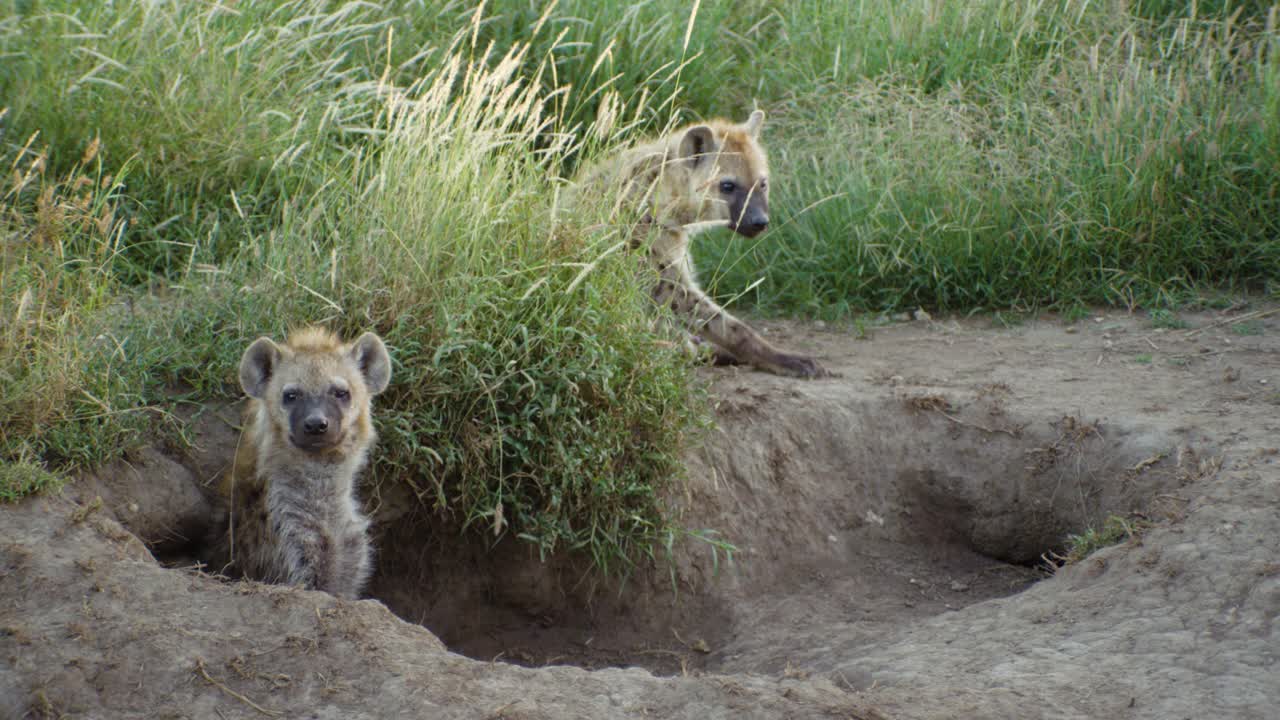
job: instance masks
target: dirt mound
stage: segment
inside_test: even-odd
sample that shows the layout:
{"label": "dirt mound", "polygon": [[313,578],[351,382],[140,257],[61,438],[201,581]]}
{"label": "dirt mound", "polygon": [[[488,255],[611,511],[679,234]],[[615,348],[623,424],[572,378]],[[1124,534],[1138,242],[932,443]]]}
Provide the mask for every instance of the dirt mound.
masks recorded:
{"label": "dirt mound", "polygon": [[[690,542],[676,575],[633,578],[621,589],[584,582],[582,568],[562,559],[541,565],[533,549],[513,542],[486,550],[424,520],[385,522],[379,573],[370,592],[405,619],[422,623],[454,649],[479,659],[503,659],[534,665],[566,661],[586,666],[638,665],[669,673],[700,669],[782,672],[794,659],[781,651],[788,642],[758,628],[780,625],[822,632],[822,618],[854,615],[867,627],[896,626],[1018,591],[1046,575],[1036,567],[1072,533],[1103,524],[1108,514],[1147,510],[1153,497],[1179,483],[1174,455],[1180,439],[1159,430],[1087,422],[1058,411],[1036,415],[1008,406],[1007,391],[958,392],[891,381],[849,393],[834,393],[827,383],[782,384],[751,374],[726,382],[716,437],[692,460],[684,520],[692,528],[715,528],[742,552],[731,565],[710,546]],[[759,637],[758,653],[747,651]],[[801,643],[787,652],[804,653]]]}
{"label": "dirt mound", "polygon": [[[0,689],[19,700],[0,716],[165,717],[383,717],[404,714],[446,717],[871,717],[918,718],[991,717],[1266,717],[1280,700],[1272,626],[1280,607],[1280,468],[1275,438],[1280,427],[1280,323],[1255,323],[1263,332],[1233,333],[1229,321],[1202,331],[1157,331],[1135,317],[1112,317],[1068,327],[1045,321],[996,330],[971,324],[922,322],[881,330],[867,343],[841,333],[763,323],[800,350],[812,350],[844,377],[803,383],[740,369],[707,369],[719,399],[717,431],[690,459],[690,480],[678,500],[686,527],[715,529],[738,550],[731,559],[698,539],[678,543],[672,567],[633,576],[621,587],[594,580],[570,557],[540,563],[531,549],[510,541],[491,548],[434,525],[388,491],[375,498],[380,567],[367,600],[348,604],[318,593],[219,580],[159,565],[138,536],[163,555],[179,554],[203,505],[188,486],[216,474],[229,434],[208,423],[204,452],[180,460],[150,454],[53,498],[0,509]],[[1132,538],[1052,573],[1070,535],[1101,527],[1111,515],[1123,518]]]}

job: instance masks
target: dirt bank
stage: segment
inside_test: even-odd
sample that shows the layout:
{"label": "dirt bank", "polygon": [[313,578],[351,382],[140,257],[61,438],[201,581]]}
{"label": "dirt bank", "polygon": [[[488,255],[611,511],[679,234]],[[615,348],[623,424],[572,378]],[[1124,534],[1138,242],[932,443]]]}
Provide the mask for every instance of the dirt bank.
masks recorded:
{"label": "dirt bank", "polygon": [[[1157,330],[1146,319],[1112,312],[1068,327],[1049,318],[993,329],[986,320],[906,322],[859,340],[844,330],[763,323],[783,344],[812,351],[843,376],[805,383],[734,368],[707,369],[718,399],[718,429],[691,458],[688,486],[677,500],[688,528],[713,528],[737,549],[732,558],[697,539],[677,544],[674,569],[632,577],[622,589],[585,578],[572,558],[540,563],[527,547],[508,542],[491,549],[435,526],[389,489],[376,497],[379,570],[366,601],[345,604],[323,594],[223,581],[158,564],[138,536],[157,549],[178,548],[204,509],[192,487],[216,473],[232,434],[225,422],[206,422],[200,451],[178,459],[156,452],[99,473],[59,497],[0,509],[0,695],[15,698],[0,717],[347,717],[875,717],[1267,717],[1280,701],[1272,623],[1280,609],[1280,321],[1239,311],[1188,316],[1195,330]],[[1046,572],[1069,536],[1123,517],[1135,536],[1055,573]]]}

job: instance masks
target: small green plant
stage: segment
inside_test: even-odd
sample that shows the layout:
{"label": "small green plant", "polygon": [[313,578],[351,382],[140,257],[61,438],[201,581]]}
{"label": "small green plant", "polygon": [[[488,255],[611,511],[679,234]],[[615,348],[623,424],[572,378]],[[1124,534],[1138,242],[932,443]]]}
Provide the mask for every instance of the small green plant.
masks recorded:
{"label": "small green plant", "polygon": [[1151,364],[1153,359],[1152,355],[1148,353],[1144,353],[1135,356],[1133,361],[1139,364]]}
{"label": "small green plant", "polygon": [[855,338],[861,340],[869,338],[867,321],[863,315],[859,315],[854,318],[853,329]]}
{"label": "small green plant", "polygon": [[1238,336],[1257,336],[1263,334],[1264,328],[1263,324],[1258,321],[1246,321],[1238,323],[1232,324],[1231,329],[1234,334]]}
{"label": "small green plant", "polygon": [[1167,309],[1155,309],[1150,312],[1151,323],[1153,328],[1162,329],[1184,329],[1190,326],[1189,324],[1172,311]]}
{"label": "small green plant", "polygon": [[1122,517],[1114,514],[1107,517],[1100,528],[1090,527],[1081,533],[1067,536],[1065,563],[1070,564],[1079,562],[1098,550],[1121,542],[1133,536],[1140,528]]}
{"label": "small green plant", "polygon": [[28,460],[9,461],[0,461],[0,502],[15,502],[30,495],[47,491],[55,491],[61,488],[64,480],[62,476],[52,473],[39,464]]}
{"label": "small green plant", "polygon": [[1022,312],[1012,311],[996,311],[992,317],[992,326],[1005,329],[1011,329],[1024,325],[1027,318],[1027,314]]}
{"label": "small green plant", "polygon": [[1090,314],[1089,309],[1086,305],[1077,302],[1069,305],[1063,312],[1062,317],[1064,322],[1068,324],[1074,324],[1087,318]]}

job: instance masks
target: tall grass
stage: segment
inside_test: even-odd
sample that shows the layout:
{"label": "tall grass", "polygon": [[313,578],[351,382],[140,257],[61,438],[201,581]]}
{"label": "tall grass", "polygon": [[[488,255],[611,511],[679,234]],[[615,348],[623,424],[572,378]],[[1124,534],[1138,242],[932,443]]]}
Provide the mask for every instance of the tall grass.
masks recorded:
{"label": "tall grass", "polygon": [[749,243],[722,237],[701,247],[699,256],[721,293],[756,284],[749,301],[774,312],[797,310],[838,317],[865,310],[920,306],[948,309],[1075,306],[1080,304],[1165,305],[1188,301],[1206,288],[1272,289],[1280,271],[1280,131],[1276,10],[1250,20],[1177,18],[1152,24],[1130,16],[1091,19],[1082,2],[1082,18],[1099,28],[1029,62],[992,63],[934,90],[917,78],[886,74],[853,80],[834,92],[796,98],[772,125],[780,231]]}
{"label": "tall grass", "polygon": [[6,241],[0,249],[0,379],[4,382],[0,400],[0,449],[6,459],[25,461],[50,458],[50,436],[73,426],[90,444],[118,442],[125,431],[117,424],[97,422],[108,409],[87,386],[88,376],[101,366],[105,343],[97,343],[86,323],[87,316],[105,310],[111,301],[115,283],[103,269],[121,229],[114,202],[120,184],[117,178],[102,172],[95,149],[90,148],[66,177],[51,176],[46,153],[30,152],[30,141],[21,151],[0,156],[6,170],[0,181],[0,228]]}
{"label": "tall grass", "polygon": [[131,164],[131,187],[123,201],[131,223],[115,271],[136,282],[156,273],[172,276],[198,261],[218,261],[238,253],[244,237],[276,226],[281,204],[325,183],[325,163],[362,146],[379,107],[378,85],[421,76],[439,46],[394,44],[395,30],[406,25],[394,8],[367,2],[336,3],[319,0],[236,3],[84,3],[53,0],[33,3],[15,2],[0,22],[0,53],[6,68],[0,75],[0,96],[21,128],[37,130],[53,149],[49,161],[61,172],[84,145],[96,137],[111,165]]}
{"label": "tall grass", "polygon": [[[575,90],[554,83],[551,51],[539,60],[526,42],[504,50],[478,44],[478,16],[445,46],[431,51],[435,64],[409,84],[396,83],[394,32],[372,57],[389,63],[368,87],[339,93],[351,107],[329,112],[364,124],[343,127],[325,144],[255,135],[245,146],[280,150],[265,171],[225,165],[218,184],[262,176],[280,197],[269,213],[257,215],[240,188],[204,182],[156,157],[176,148],[205,148],[199,137],[171,139],[149,159],[129,162],[130,175],[101,185],[105,200],[71,198],[68,206],[102,209],[103,221],[46,227],[44,203],[65,188],[98,190],[83,162],[66,164],[66,180],[51,180],[56,141],[17,149],[14,162],[39,168],[48,191],[32,180],[13,194],[6,248],[16,253],[4,269],[4,315],[25,313],[22,299],[40,284],[30,270],[46,267],[48,286],[74,278],[76,265],[85,265],[85,282],[43,305],[52,315],[34,326],[45,335],[48,347],[5,346],[4,359],[27,371],[6,379],[4,458],[18,464],[38,460],[67,470],[93,465],[136,443],[177,403],[235,396],[235,358],[253,337],[319,321],[349,334],[372,328],[384,334],[397,365],[395,382],[376,411],[382,441],[373,474],[374,483],[405,482],[438,514],[496,537],[515,534],[546,552],[568,548],[590,553],[599,567],[619,569],[670,540],[677,531],[664,511],[662,496],[705,412],[684,358],[655,341],[635,262],[620,252],[622,229],[591,225],[556,208],[563,166],[586,138],[596,145],[612,145],[645,109],[572,128],[564,109]],[[213,223],[246,233],[230,250],[192,239],[169,256],[130,254],[150,241],[129,231],[127,209],[142,206],[125,193],[140,173],[216,216]],[[125,12],[124,22],[197,22],[177,7],[165,19]],[[164,279],[145,291],[127,284],[147,267]],[[336,46],[365,39],[362,29],[343,42],[326,35],[338,22],[312,21]],[[59,390],[38,410],[29,404],[56,380]],[[246,97],[269,107],[271,94],[249,87]],[[304,55],[281,44],[267,60]],[[308,66],[291,65],[278,71],[304,80]],[[204,15],[197,26],[213,28],[222,17]],[[110,152],[95,150],[96,173]],[[256,31],[280,38],[284,27]],[[173,224],[199,224],[194,214]],[[292,42],[313,46],[305,34]],[[42,362],[26,364],[29,350]]]}
{"label": "tall grass", "polygon": [[684,3],[675,0],[378,2],[267,0],[237,3],[0,1],[0,464],[0,497],[13,498],[52,484],[47,471],[92,467],[158,435],[181,436],[175,405],[236,398],[235,359],[251,339],[309,321],[384,334],[394,352],[396,381],[377,409],[382,439],[373,481],[406,483],[423,502],[464,527],[519,536],[546,551],[576,547],[610,567],[636,559],[674,532],[659,499],[707,411],[687,365],[651,336],[644,287],[616,229],[559,208],[564,177],[609,148],[684,120],[766,108],[776,227],[754,241],[709,234],[696,245],[700,273],[720,295],[771,312],[840,317],[856,312],[918,305],[948,309],[1172,304],[1213,288],[1272,288],[1280,271],[1280,41],[1274,4],[1228,0],[1033,0]]}
{"label": "tall grass", "polygon": [[[555,100],[563,90],[542,84],[549,74],[544,67],[522,76],[531,47],[520,43],[504,53],[475,47],[466,40],[420,81],[403,90],[390,90],[377,125],[378,152],[352,159],[345,175],[310,199],[308,215],[289,216],[279,236],[254,245],[253,262],[283,282],[281,317],[300,304],[352,331],[369,326],[383,328],[402,370],[382,414],[384,445],[379,473],[409,481],[425,501],[498,535],[510,529],[547,552],[563,546],[588,549],[601,567],[637,556],[671,531],[661,509],[661,491],[679,472],[678,457],[701,418],[696,391],[680,356],[654,342],[635,264],[621,253],[621,228],[588,229],[574,217],[557,215],[555,177],[580,140],[563,131]],[[619,124],[588,127],[583,135],[609,141]]]}

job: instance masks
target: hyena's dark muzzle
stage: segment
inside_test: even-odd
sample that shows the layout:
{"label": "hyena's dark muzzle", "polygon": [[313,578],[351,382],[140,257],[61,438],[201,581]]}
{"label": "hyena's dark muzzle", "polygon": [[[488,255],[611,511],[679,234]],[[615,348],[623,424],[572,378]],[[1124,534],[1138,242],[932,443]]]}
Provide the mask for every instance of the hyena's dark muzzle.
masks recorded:
{"label": "hyena's dark muzzle", "polygon": [[328,449],[338,444],[342,436],[342,409],[338,400],[328,395],[322,396],[306,396],[296,401],[290,411],[290,440],[298,448],[311,451]]}
{"label": "hyena's dark muzzle", "polygon": [[748,238],[757,236],[767,228],[769,222],[767,194],[757,189],[753,191],[740,190],[730,201],[730,229],[739,234]]}

